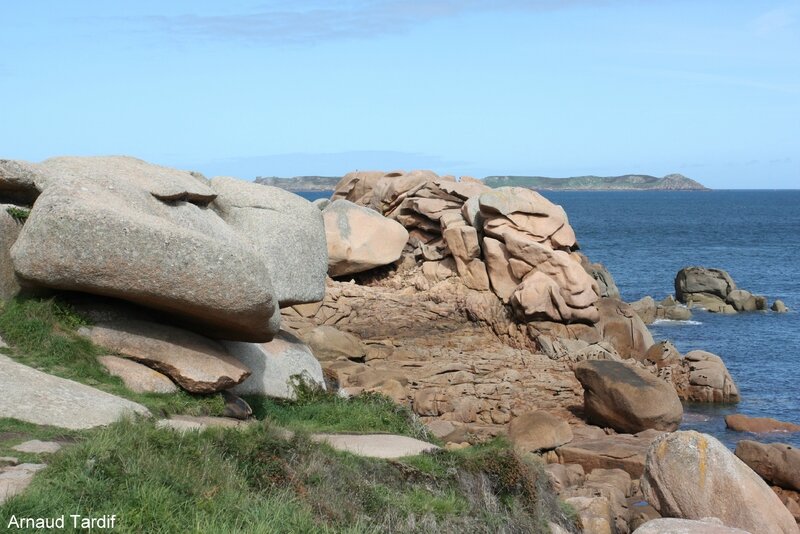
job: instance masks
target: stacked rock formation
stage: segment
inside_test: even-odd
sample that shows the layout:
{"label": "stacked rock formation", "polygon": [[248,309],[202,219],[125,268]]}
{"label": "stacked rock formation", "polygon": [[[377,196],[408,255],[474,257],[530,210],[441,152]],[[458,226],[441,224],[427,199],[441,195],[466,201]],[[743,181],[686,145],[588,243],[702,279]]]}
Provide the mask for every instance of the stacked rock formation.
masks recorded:
{"label": "stacked rock formation", "polygon": [[582,266],[581,257],[572,253],[577,247],[575,235],[562,208],[553,204],[536,192],[522,188],[491,189],[476,180],[466,177],[458,181],[449,176],[441,177],[430,171],[414,171],[407,173],[362,172],[347,174],[337,186],[332,199],[342,199],[370,207],[379,213],[402,224],[410,233],[406,249],[429,273],[438,273],[455,270],[466,286],[478,290],[491,290],[505,303],[509,303],[521,321],[544,320],[565,323],[576,322],[595,323],[599,318],[596,303],[601,293],[597,282]]}
{"label": "stacked rock formation", "polygon": [[729,274],[725,270],[701,267],[686,267],[677,273],[675,280],[676,299],[690,307],[701,307],[711,312],[724,313],[731,313],[763,310],[767,310],[767,300],[765,296],[754,295],[748,291],[738,288]]}

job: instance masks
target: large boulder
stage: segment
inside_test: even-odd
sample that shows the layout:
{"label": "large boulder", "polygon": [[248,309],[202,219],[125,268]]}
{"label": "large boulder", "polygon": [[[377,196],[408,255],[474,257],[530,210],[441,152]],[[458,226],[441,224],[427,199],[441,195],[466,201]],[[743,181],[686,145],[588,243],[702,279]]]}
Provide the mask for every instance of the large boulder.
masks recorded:
{"label": "large boulder", "polygon": [[227,224],[254,246],[266,265],[271,277],[273,293],[281,307],[320,301],[324,297],[325,280],[328,267],[327,249],[322,215],[320,211],[308,201],[299,196],[279,188],[262,185],[231,178],[218,177],[211,180],[211,186],[218,195],[212,206]]}
{"label": "large boulder", "polygon": [[175,318],[217,337],[253,341],[268,341],[279,328],[279,315],[268,266],[260,254],[206,205],[216,194],[205,184],[189,173],[173,175],[162,168],[128,158],[61,158],[41,164],[54,178],[39,196],[11,252],[15,272],[25,284],[119,298],[169,313]]}
{"label": "large boulder", "polygon": [[681,363],[681,372],[673,375],[673,380],[681,398],[688,401],[697,402],[734,403],[740,400],[739,391],[731,375],[723,361],[719,356],[700,350],[695,350],[687,353]]}
{"label": "large boulder", "polygon": [[296,387],[301,382],[308,386],[321,388],[325,387],[322,368],[310,349],[294,336],[282,330],[271,342],[260,344],[237,342],[227,342],[223,343],[230,354],[251,371],[250,376],[231,390],[238,395],[261,395],[278,398],[296,399]]}
{"label": "large boulder", "polygon": [[620,432],[635,433],[648,429],[671,431],[677,429],[682,419],[683,409],[677,394],[672,386],[649,372],[622,362],[610,360],[581,361],[575,368],[575,375],[584,388],[584,411],[589,420],[597,425],[610,427]]}
{"label": "large boulder", "polygon": [[533,452],[554,449],[569,442],[574,438],[572,432],[566,421],[542,411],[524,413],[512,419],[508,428],[508,437],[517,449],[526,452]]}
{"label": "large boulder", "polygon": [[725,270],[694,266],[696,267],[687,267],[678,272],[675,279],[675,290],[677,300],[691,307],[700,307],[712,312],[731,313],[748,311],[765,310],[767,306],[766,297],[754,295],[747,291],[737,288],[735,282]]}
{"label": "large boulder", "polygon": [[211,393],[228,389],[242,382],[250,375],[250,371],[238,360],[230,356],[224,348],[217,342],[186,330],[144,321],[131,320],[105,323],[90,327],[82,327],[78,332],[96,344],[154,369],[168,376],[182,388],[193,393]]}
{"label": "large boulder", "polygon": [[369,206],[372,201],[372,191],[380,179],[386,174],[382,171],[357,171],[346,174],[337,184],[331,197],[331,201],[342,199],[364,206]]}
{"label": "large boulder", "polygon": [[359,206],[349,201],[340,199],[333,202],[323,211],[324,225],[328,251],[328,273],[332,276],[341,276],[365,271],[374,268],[390,264],[398,260],[409,237],[408,231],[399,223],[385,217],[373,210]]}
{"label": "large boulder", "polygon": [[738,442],[735,452],[736,456],[740,459],[764,479],[772,484],[794,491],[800,491],[800,450],[787,444],[777,443],[766,444],[748,440],[743,440]]}
{"label": "large boulder", "polygon": [[775,534],[797,534],[800,530],[791,514],[765,482],[722,444],[713,437],[693,431],[682,431],[663,436],[654,441],[649,450],[641,483],[644,498],[664,516],[687,519],[700,519],[708,517],[717,517],[727,526],[738,528],[754,533]]}

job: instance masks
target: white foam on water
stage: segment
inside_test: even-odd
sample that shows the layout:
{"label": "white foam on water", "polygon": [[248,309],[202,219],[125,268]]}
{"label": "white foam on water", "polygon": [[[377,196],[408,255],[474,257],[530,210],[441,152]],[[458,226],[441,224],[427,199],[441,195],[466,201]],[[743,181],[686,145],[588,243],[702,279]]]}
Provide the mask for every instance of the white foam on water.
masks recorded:
{"label": "white foam on water", "polygon": [[661,319],[657,319],[651,324],[658,325],[699,325],[703,324],[702,322],[693,320],[683,320]]}

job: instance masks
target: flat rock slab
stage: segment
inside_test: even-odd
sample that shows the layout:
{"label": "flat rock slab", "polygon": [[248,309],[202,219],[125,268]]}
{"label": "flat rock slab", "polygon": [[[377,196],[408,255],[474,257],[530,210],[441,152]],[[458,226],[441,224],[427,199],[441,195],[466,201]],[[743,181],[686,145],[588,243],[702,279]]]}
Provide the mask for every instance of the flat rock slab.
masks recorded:
{"label": "flat rock slab", "polygon": [[178,415],[167,419],[163,419],[156,422],[157,428],[168,428],[182,433],[190,431],[202,431],[210,427],[237,428],[244,428],[254,422],[251,422],[222,417],[200,416],[188,416]]}
{"label": "flat rock slab", "polygon": [[0,505],[10,498],[23,492],[30,484],[36,472],[47,466],[44,464],[28,464],[26,463],[0,470]]}
{"label": "flat rock slab", "polygon": [[56,452],[62,448],[61,444],[54,442],[48,442],[37,440],[31,440],[13,447],[12,449],[19,452],[39,454],[50,454]]}
{"label": "flat rock slab", "polygon": [[639,478],[643,472],[647,451],[652,441],[662,432],[654,431],[647,431],[636,435],[622,434],[609,435],[592,439],[577,440],[556,449],[560,462],[566,464],[571,463],[580,464],[587,473],[597,468],[608,469],[621,469],[630,474],[632,478]]}
{"label": "flat rock slab", "polygon": [[40,425],[47,425],[70,429],[84,429],[111,424],[127,415],[136,414],[149,415],[149,411],[144,406],[77,382],[50,375],[19,363],[0,355],[0,417],[12,418]]}
{"label": "flat rock slab", "polygon": [[428,451],[439,449],[436,445],[405,436],[386,434],[369,434],[365,435],[351,434],[315,434],[310,437],[315,441],[326,443],[336,450],[348,452],[361,456],[374,458],[391,459],[418,455]]}

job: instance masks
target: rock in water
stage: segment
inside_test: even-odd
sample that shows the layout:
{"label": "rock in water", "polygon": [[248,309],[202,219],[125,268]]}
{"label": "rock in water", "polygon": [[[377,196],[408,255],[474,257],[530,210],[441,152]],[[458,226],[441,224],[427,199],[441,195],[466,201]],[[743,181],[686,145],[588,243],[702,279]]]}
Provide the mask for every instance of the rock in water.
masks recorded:
{"label": "rock in water", "polygon": [[740,396],[737,387],[722,359],[718,356],[708,352],[699,350],[695,350],[687,353],[681,363],[682,380],[678,380],[678,372],[672,377],[676,382],[676,386],[683,399],[695,402],[739,402]]}
{"label": "rock in water", "polygon": [[224,346],[232,356],[240,361],[251,371],[251,375],[243,382],[234,387],[232,391],[239,395],[259,395],[287,399],[296,399],[295,380],[300,380],[313,387],[326,387],[321,366],[308,347],[291,334],[281,331],[270,343],[256,344],[240,342],[223,342]]}
{"label": "rock in water", "polygon": [[90,327],[81,328],[78,332],[96,344],[153,368],[168,376],[184,389],[194,393],[211,393],[228,389],[242,382],[250,375],[250,371],[236,359],[230,356],[220,344],[197,334],[174,327],[147,322],[130,320],[105,323]]}
{"label": "rock in water", "polygon": [[726,426],[732,430],[744,432],[749,432],[758,434],[762,433],[781,432],[800,432],[800,426],[792,423],[780,421],[773,418],[755,417],[750,417],[743,414],[732,414],[725,417]]}
{"label": "rock in water", "polygon": [[793,517],[765,482],[723,445],[713,437],[693,431],[682,431],[663,436],[654,441],[649,450],[641,482],[644,498],[664,516],[688,519],[700,519],[708,517],[717,517],[726,525],[754,533],[775,534],[796,534],[800,531]]}
{"label": "rock in water", "polygon": [[266,264],[271,275],[273,291],[281,307],[320,301],[324,297],[325,280],[328,267],[327,249],[321,212],[311,203],[299,196],[277,188],[230,178],[219,177],[211,180],[211,187],[219,194],[212,205],[223,219],[246,240],[253,244]]}
{"label": "rock in water", "polygon": [[190,174],[169,170],[129,158],[60,158],[46,161],[42,166],[53,177],[37,200],[11,252],[15,272],[28,284],[119,298],[166,312],[203,328],[204,332],[224,338],[249,341],[268,341],[278,329],[277,300],[273,294],[270,271],[262,257],[215,213],[205,206],[217,195],[208,186]]}
{"label": "rock in water", "polygon": [[611,427],[620,432],[635,433],[648,429],[671,431],[677,429],[682,419],[683,409],[677,394],[672,386],[647,371],[620,362],[608,360],[582,361],[575,367],[575,375],[584,388],[584,411],[589,420],[598,425]]}
{"label": "rock in water", "polygon": [[790,445],[778,443],[763,444],[758,442],[747,440],[738,441],[735,454],[739,458],[764,479],[775,485],[794,491],[800,491],[800,449],[795,448]]}
{"label": "rock in water", "polygon": [[520,450],[527,452],[533,452],[554,449],[569,442],[573,439],[573,434],[567,422],[545,412],[536,411],[522,414],[511,420],[508,429],[508,436],[511,442]]}
{"label": "rock in water", "polygon": [[774,301],[771,307],[771,310],[778,313],[785,313],[789,311],[788,307],[785,305],[783,301],[778,299]]}
{"label": "rock in water", "polygon": [[323,211],[323,215],[328,249],[328,275],[336,277],[360,272],[392,263],[399,259],[409,236],[408,231],[399,223],[385,217],[373,210],[359,206],[349,201],[340,199],[333,202]]}

